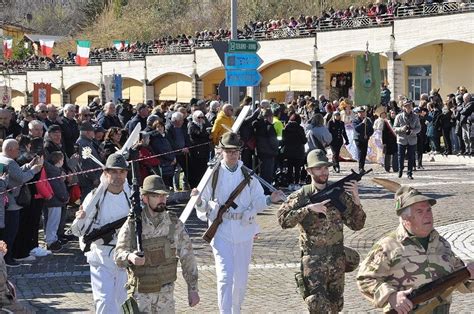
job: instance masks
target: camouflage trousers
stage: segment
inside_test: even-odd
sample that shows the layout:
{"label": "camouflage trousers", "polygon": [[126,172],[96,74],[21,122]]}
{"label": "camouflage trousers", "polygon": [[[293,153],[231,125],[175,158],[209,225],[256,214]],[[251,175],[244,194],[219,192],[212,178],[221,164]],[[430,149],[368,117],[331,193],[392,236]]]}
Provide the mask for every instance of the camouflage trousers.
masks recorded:
{"label": "camouflage trousers", "polygon": [[162,287],[159,293],[141,293],[135,292],[134,297],[137,302],[140,313],[175,313],[174,288],[174,283],[170,283]]}
{"label": "camouflage trousers", "polygon": [[307,255],[302,256],[301,264],[302,272],[306,289],[310,295],[305,300],[310,313],[337,313],[342,311],[344,301],[343,297],[344,289],[344,273],[354,270],[358,266],[359,260],[358,253],[352,249],[344,248],[344,254],[342,251],[329,254]]}

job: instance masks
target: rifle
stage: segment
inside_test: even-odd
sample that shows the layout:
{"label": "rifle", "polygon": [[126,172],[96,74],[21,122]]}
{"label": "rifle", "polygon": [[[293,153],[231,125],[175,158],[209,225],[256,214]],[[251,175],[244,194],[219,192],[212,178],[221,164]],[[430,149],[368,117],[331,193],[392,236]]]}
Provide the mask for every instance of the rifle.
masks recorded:
{"label": "rifle", "polygon": [[117,220],[107,224],[99,228],[93,230],[82,238],[85,245],[84,252],[90,251],[90,245],[95,241],[99,239],[103,239],[104,243],[108,243],[112,240],[117,228],[120,229],[128,217],[124,217]]}
{"label": "rifle", "polygon": [[353,180],[360,181],[362,177],[372,171],[372,168],[367,171],[362,173],[356,173],[353,169],[351,174],[328,186],[322,190],[317,193],[310,196],[310,202],[314,204],[315,203],[319,203],[330,198],[330,202],[338,209],[340,213],[344,213],[347,209],[345,205],[341,202],[339,197],[344,191],[344,185],[345,183]]}
{"label": "rifle", "polygon": [[138,174],[139,168],[136,160],[132,160],[131,164],[132,176],[132,190],[131,201],[132,205],[131,210],[129,214],[130,220],[134,221],[135,227],[135,235],[137,246],[137,256],[143,257],[144,255],[142,243],[142,209],[140,195],[138,180],[139,172]]}
{"label": "rifle", "polygon": [[202,238],[209,243],[210,243],[216,233],[219,226],[222,222],[224,213],[232,206],[235,205],[234,201],[244,188],[246,184],[248,184],[250,179],[256,170],[252,170],[247,177],[244,178],[234,190],[233,190],[225,204],[220,207],[216,218],[209,227],[204,234]]}
{"label": "rifle", "polygon": [[[411,292],[407,297],[413,304],[415,306],[418,304],[425,302],[429,300],[437,297],[442,294],[448,289],[452,288],[470,278],[470,274],[466,267],[460,269],[449,274],[445,276],[423,285],[416,289]],[[396,314],[398,312],[394,309],[392,309],[386,313],[392,314]],[[422,306],[421,310],[424,308]]]}

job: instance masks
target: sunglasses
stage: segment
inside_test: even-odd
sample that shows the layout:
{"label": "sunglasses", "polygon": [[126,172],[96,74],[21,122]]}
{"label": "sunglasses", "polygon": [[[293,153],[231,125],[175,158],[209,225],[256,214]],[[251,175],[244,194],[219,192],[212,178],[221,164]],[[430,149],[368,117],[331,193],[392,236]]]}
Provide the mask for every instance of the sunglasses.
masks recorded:
{"label": "sunglasses", "polygon": [[204,116],[198,116],[200,117],[196,117],[199,119],[204,119]]}
{"label": "sunglasses", "polygon": [[46,110],[43,110],[39,111],[39,113],[47,113],[50,111]]}

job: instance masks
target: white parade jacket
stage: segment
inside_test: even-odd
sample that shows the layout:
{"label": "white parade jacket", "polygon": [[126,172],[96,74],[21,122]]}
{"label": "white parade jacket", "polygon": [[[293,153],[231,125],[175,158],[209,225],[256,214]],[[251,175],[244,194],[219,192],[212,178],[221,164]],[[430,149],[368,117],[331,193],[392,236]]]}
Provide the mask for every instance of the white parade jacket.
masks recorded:
{"label": "white parade jacket", "polygon": [[[238,206],[235,208],[230,207],[228,212],[232,214],[242,214],[243,219],[230,219],[224,218],[216,233],[215,238],[221,238],[230,242],[235,243],[250,241],[259,230],[258,225],[255,220],[256,215],[264,210],[267,206],[266,199],[263,188],[257,179],[252,178],[250,185],[246,185],[242,191],[233,202]],[[215,198],[211,201],[212,191],[212,177],[201,193],[202,205],[196,206],[198,218],[204,221],[208,220],[210,226],[217,215],[217,212],[221,205],[225,204],[232,192],[244,178],[241,168],[243,163],[239,160],[237,170],[233,172],[229,171],[225,166],[223,161],[221,161],[215,193]]]}

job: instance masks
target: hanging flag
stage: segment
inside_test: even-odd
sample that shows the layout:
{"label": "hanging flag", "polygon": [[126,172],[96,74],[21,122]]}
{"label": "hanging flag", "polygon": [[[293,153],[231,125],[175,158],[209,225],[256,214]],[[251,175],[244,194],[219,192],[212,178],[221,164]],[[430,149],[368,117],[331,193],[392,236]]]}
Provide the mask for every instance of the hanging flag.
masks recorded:
{"label": "hanging flag", "polygon": [[115,48],[119,51],[120,51],[129,46],[129,41],[125,41],[115,40],[113,42]]}
{"label": "hanging flag", "polygon": [[4,59],[11,59],[13,55],[13,39],[8,37],[5,37],[3,41],[3,49]]}
{"label": "hanging flag", "polygon": [[53,52],[54,40],[46,39],[40,39],[40,47],[42,55],[51,58],[53,54]]}
{"label": "hanging flag", "polygon": [[370,53],[368,52],[363,55],[356,56],[356,65],[354,97],[355,105],[360,106],[366,105],[371,106],[376,106],[380,104],[380,88],[381,82],[380,59],[378,53]]}
{"label": "hanging flag", "polygon": [[51,83],[33,83],[33,104],[36,105],[40,103],[50,104],[51,100]]}
{"label": "hanging flag", "polygon": [[87,66],[89,62],[90,42],[91,41],[82,40],[78,40],[77,43],[77,51],[75,59],[76,63],[77,64],[81,66]]}

